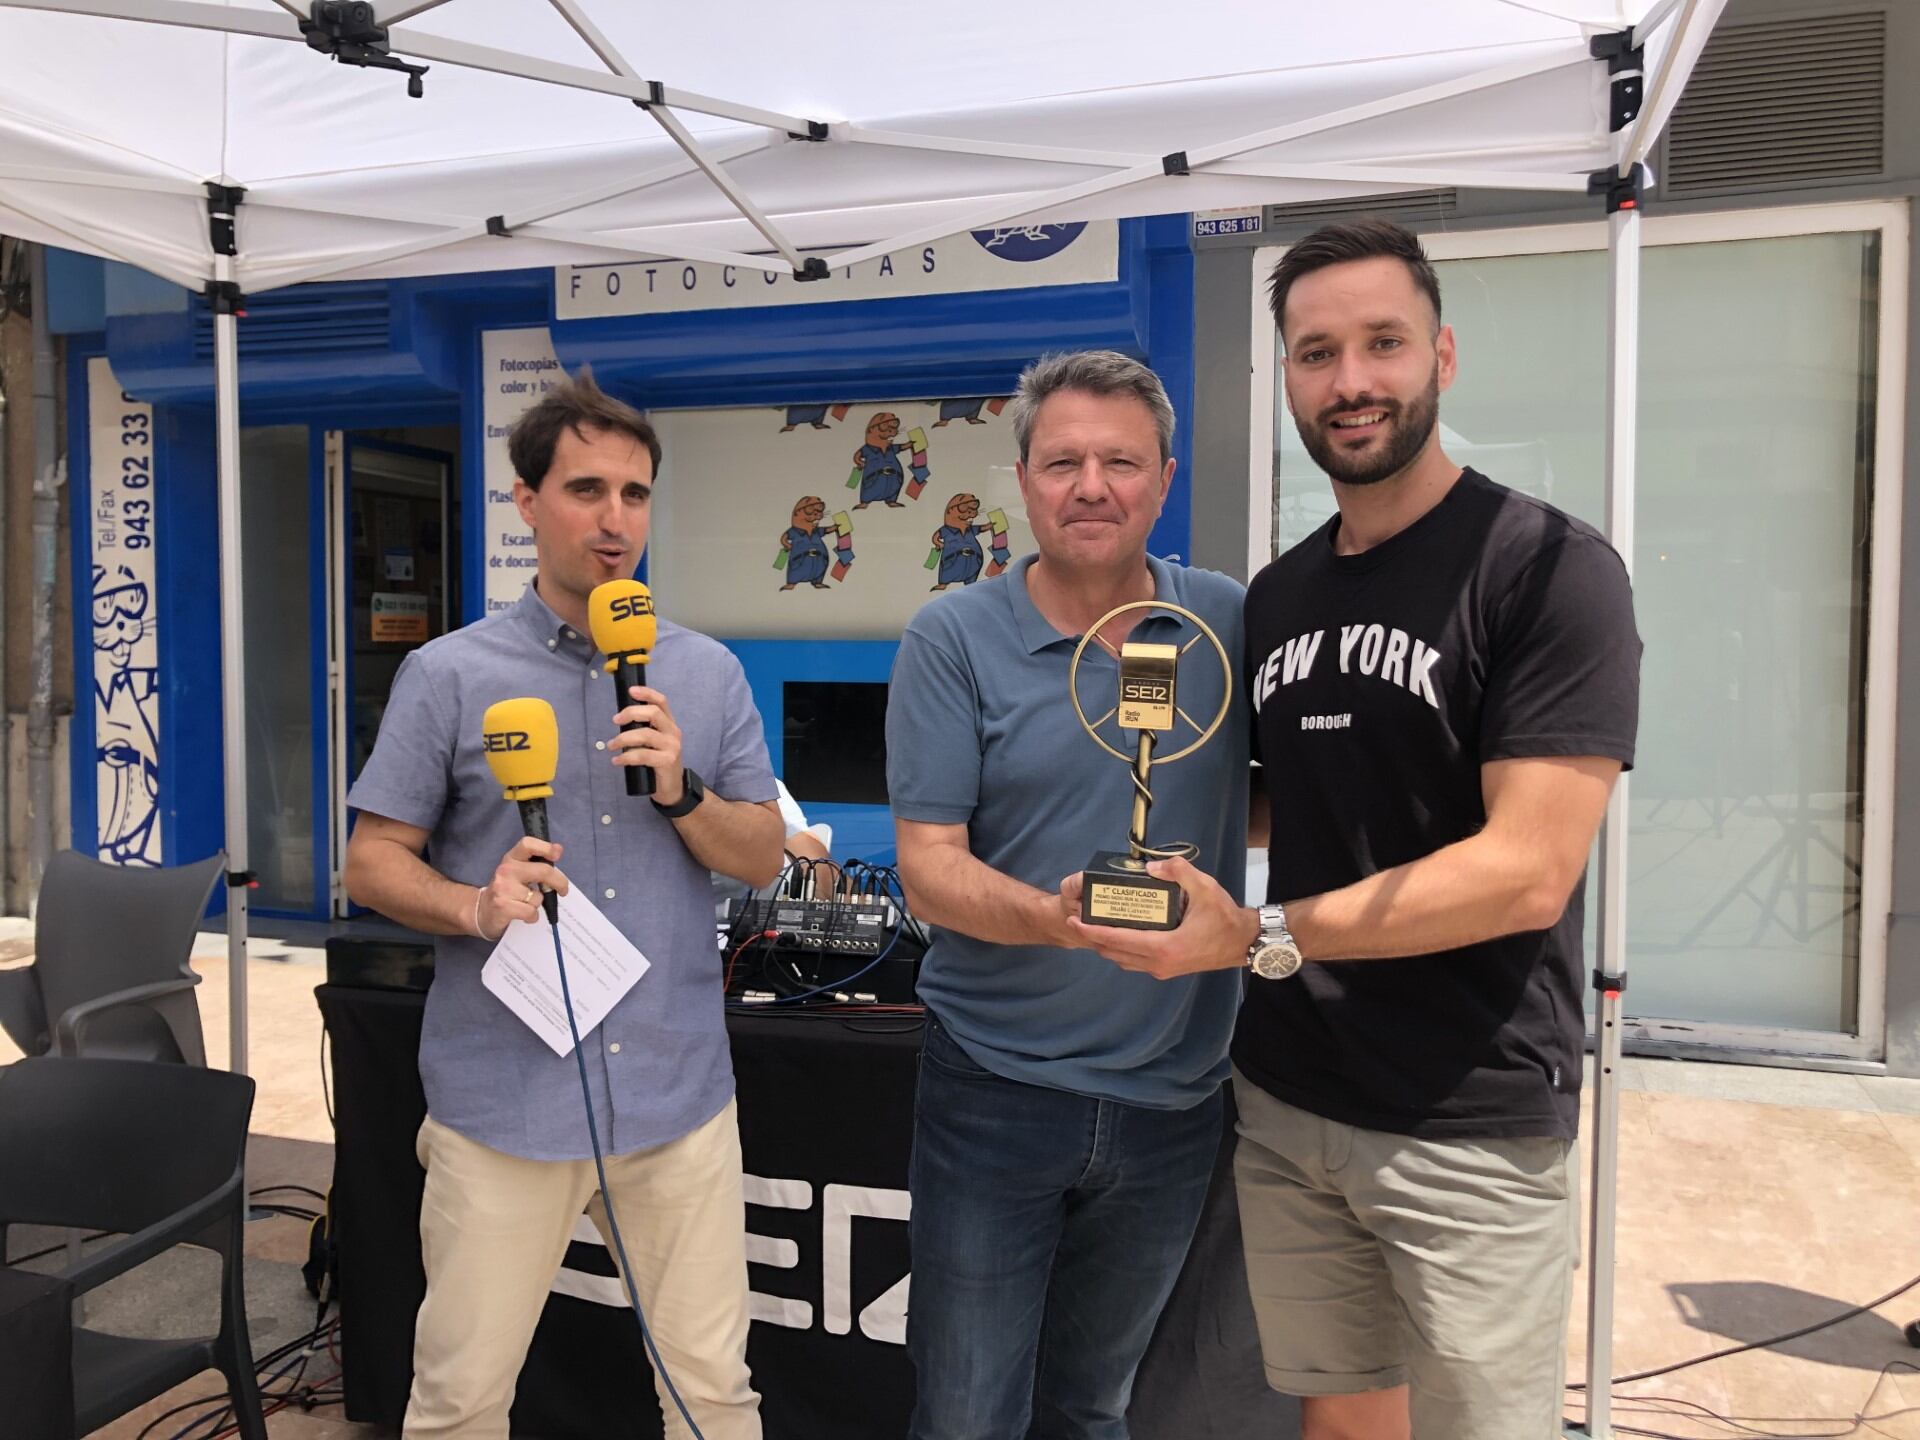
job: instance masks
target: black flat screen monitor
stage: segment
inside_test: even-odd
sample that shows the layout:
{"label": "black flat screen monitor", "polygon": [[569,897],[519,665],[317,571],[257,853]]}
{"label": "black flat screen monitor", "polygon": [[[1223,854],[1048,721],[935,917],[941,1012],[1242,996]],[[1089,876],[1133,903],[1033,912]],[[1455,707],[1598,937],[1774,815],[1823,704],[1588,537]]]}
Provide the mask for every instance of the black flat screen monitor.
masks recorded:
{"label": "black flat screen monitor", "polygon": [[888,686],[880,682],[789,682],[783,683],[783,780],[798,801],[887,805],[885,726]]}

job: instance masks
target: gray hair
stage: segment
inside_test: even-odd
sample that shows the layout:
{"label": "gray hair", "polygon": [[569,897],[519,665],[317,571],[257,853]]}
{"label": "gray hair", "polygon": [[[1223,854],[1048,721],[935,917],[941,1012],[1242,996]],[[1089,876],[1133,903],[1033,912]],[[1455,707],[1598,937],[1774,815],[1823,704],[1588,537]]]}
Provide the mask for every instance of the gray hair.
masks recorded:
{"label": "gray hair", "polygon": [[1140,401],[1151,414],[1157,434],[1162,466],[1170,458],[1176,415],[1160,378],[1149,367],[1116,351],[1102,350],[1045,355],[1022,371],[1008,410],[1023,464],[1026,459],[1034,423],[1042,403],[1055,392],[1072,391],[1104,396],[1130,396]]}

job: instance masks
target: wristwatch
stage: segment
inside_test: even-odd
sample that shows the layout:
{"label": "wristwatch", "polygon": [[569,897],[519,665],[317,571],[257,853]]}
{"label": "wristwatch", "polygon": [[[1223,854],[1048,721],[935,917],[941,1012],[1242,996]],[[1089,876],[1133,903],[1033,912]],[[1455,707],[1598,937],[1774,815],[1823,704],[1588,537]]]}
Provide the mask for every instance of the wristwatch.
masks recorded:
{"label": "wristwatch", "polygon": [[704,782],[692,768],[683,768],[684,781],[684,794],[678,803],[670,806],[661,804],[657,798],[652,801],[656,809],[664,816],[670,819],[682,818],[692,812],[705,798]]}
{"label": "wristwatch", "polygon": [[1261,905],[1258,911],[1260,926],[1258,936],[1249,947],[1247,963],[1257,977],[1270,980],[1283,980],[1296,974],[1303,962],[1303,957],[1287,925],[1283,908],[1279,904]]}

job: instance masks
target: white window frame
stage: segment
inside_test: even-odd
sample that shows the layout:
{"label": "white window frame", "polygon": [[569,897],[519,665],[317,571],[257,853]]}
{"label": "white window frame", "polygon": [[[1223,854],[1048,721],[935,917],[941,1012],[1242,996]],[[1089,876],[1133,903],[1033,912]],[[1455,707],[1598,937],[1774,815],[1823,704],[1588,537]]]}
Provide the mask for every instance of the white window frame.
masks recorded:
{"label": "white window frame", "polygon": [[[1641,241],[1646,247],[1878,231],[1880,263],[1878,371],[1867,607],[1862,840],[1856,1033],[1667,1019],[1628,1014],[1624,1038],[1636,1052],[1743,1060],[1865,1072],[1880,1068],[1886,1049],[1886,975],[1893,851],[1894,752],[1898,669],[1898,628],[1908,330],[1908,208],[1897,200],[1647,216]],[[1272,317],[1266,306],[1264,279],[1287,247],[1266,245],[1254,253],[1250,337],[1254,384],[1250,418],[1249,572],[1254,575],[1272,559],[1275,366]],[[1606,250],[1607,224],[1597,221],[1424,235],[1424,244],[1433,260],[1481,259]]]}

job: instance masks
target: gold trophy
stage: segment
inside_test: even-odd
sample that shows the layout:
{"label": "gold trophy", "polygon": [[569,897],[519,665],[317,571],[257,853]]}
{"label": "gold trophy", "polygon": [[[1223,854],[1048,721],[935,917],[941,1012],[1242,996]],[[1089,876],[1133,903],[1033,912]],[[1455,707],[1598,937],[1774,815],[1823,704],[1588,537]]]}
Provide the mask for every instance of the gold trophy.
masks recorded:
{"label": "gold trophy", "polygon": [[[1170,764],[1195,752],[1211,739],[1225,719],[1233,697],[1232,665],[1218,636],[1197,613],[1159,601],[1138,601],[1118,606],[1090,627],[1075,649],[1069,669],[1069,687],[1076,715],[1091,740],[1130,767],[1134,793],[1127,850],[1096,853],[1083,874],[1081,918],[1087,924],[1139,929],[1168,930],[1179,926],[1185,897],[1176,883],[1146,874],[1146,865],[1155,859],[1198,858],[1198,845],[1184,841],[1155,847],[1147,843],[1148,819],[1153,800],[1151,780],[1153,766]],[[1091,722],[1082,704],[1077,683],[1082,657],[1099,632],[1116,617],[1135,610],[1175,613],[1201,632],[1185,646],[1129,641],[1120,648],[1118,694],[1115,706]],[[1221,665],[1223,692],[1220,707],[1204,729],[1178,706],[1177,680],[1180,658],[1203,638],[1211,643]],[[1135,753],[1130,756],[1102,739],[1097,728],[1109,719],[1136,733]],[[1183,722],[1197,733],[1197,738],[1179,750],[1156,757],[1159,741]]]}

